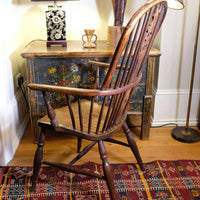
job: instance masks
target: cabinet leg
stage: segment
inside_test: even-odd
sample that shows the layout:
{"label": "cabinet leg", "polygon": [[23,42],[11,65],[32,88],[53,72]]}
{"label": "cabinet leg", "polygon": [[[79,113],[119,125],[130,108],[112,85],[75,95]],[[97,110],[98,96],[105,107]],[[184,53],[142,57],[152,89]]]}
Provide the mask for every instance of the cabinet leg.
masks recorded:
{"label": "cabinet leg", "polygon": [[151,114],[152,106],[152,96],[148,95],[147,95],[145,96],[144,97],[144,103],[142,118],[141,136],[142,141],[143,140],[147,140],[149,139],[149,135],[150,129],[151,120],[152,112]]}

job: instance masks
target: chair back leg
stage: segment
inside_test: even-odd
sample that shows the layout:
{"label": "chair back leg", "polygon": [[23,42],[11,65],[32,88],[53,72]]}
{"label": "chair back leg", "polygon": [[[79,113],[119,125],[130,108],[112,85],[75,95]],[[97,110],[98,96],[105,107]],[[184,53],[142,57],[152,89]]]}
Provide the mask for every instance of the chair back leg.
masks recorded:
{"label": "chair back leg", "polygon": [[145,170],[144,165],[139,152],[137,145],[132,135],[131,134],[130,130],[126,122],[123,125],[123,130],[127,138],[128,143],[132,151],[135,156],[140,167],[143,172]]}

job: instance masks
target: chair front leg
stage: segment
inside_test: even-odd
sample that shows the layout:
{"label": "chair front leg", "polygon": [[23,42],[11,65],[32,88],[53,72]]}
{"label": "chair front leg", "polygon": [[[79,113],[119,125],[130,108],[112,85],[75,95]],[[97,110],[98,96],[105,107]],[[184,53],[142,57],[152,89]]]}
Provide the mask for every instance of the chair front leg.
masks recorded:
{"label": "chair front leg", "polygon": [[39,172],[41,166],[41,162],[43,158],[43,149],[45,138],[45,129],[43,128],[41,128],[41,130],[39,138],[37,150],[36,150],[34,159],[33,168],[32,182],[32,186],[31,190],[34,191],[35,191],[37,180],[38,180]]}
{"label": "chair front leg", "polygon": [[138,164],[139,164],[142,171],[144,171],[145,170],[144,165],[139,152],[137,145],[132,135],[131,134],[130,130],[126,122],[124,122],[123,127],[124,132],[127,138],[128,143],[131,149],[137,160]]}
{"label": "chair front leg", "polygon": [[100,154],[102,162],[103,162],[103,168],[105,179],[107,183],[110,194],[112,200],[116,200],[117,199],[116,196],[114,186],[113,169],[112,171],[110,164],[108,163],[107,156],[104,144],[103,145],[103,141],[99,141],[98,143],[99,149]]}

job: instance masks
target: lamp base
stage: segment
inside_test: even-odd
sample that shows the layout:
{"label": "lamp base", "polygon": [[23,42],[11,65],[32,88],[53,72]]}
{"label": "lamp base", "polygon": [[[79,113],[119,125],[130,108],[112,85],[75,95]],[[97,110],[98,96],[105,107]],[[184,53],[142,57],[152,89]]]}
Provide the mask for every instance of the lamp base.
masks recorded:
{"label": "lamp base", "polygon": [[58,46],[67,47],[67,41],[47,41],[47,47],[54,46]]}
{"label": "lamp base", "polygon": [[177,127],[172,130],[172,137],[177,140],[185,143],[192,143],[200,141],[200,133],[196,130],[191,128],[181,127]]}

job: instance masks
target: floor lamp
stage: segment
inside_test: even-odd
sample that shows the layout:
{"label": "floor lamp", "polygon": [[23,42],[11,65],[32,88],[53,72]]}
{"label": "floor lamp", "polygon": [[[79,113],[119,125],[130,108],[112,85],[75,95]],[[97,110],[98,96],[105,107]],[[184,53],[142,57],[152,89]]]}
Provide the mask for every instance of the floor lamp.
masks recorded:
{"label": "floor lamp", "polygon": [[200,2],[199,4],[198,15],[197,26],[195,42],[194,49],[193,59],[193,63],[191,75],[190,89],[189,94],[188,106],[186,122],[186,126],[184,127],[178,127],[173,129],[172,132],[172,137],[177,140],[183,142],[188,143],[192,143],[196,142],[200,140],[200,134],[197,130],[190,128],[189,127],[189,122],[190,110],[191,106],[192,94],[194,78],[195,68],[196,62],[196,58],[198,39],[200,23]]}

